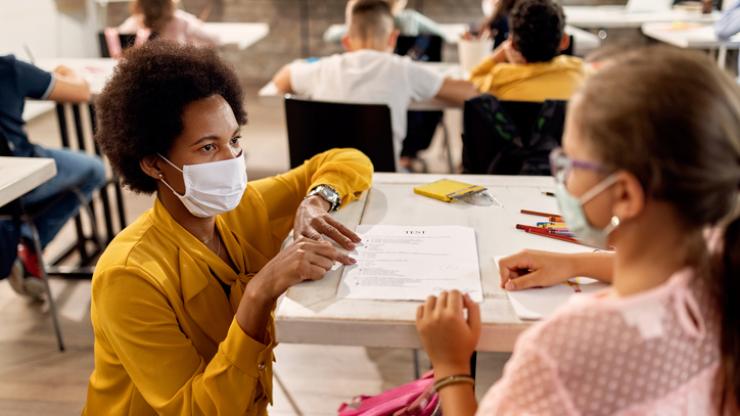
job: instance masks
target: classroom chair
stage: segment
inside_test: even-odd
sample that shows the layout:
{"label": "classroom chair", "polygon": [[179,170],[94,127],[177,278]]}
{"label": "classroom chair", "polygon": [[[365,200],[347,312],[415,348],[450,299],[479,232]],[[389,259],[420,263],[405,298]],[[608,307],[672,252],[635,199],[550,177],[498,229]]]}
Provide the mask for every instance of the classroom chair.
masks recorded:
{"label": "classroom chair", "polygon": [[[0,207],[0,220],[11,220],[17,225],[8,235],[4,229],[0,237],[5,239],[2,246],[10,246],[5,248],[9,252],[1,254],[3,263],[8,260],[5,256],[15,249],[20,239],[20,224],[26,224],[31,230],[34,248],[38,256],[38,267],[48,300],[50,312],[59,350],[64,352],[65,348],[55,301],[52,295],[49,284],[48,269],[44,263],[39,235],[35,223],[35,219],[64,198],[72,196],[79,199],[81,210],[85,210],[92,219],[94,214],[81,192],[74,187],[70,187],[57,195],[40,203],[32,205],[25,205],[20,198]],[[0,156],[13,156],[8,141],[0,131]],[[91,273],[88,278],[92,277]]]}
{"label": "classroom chair", "polygon": [[465,102],[463,116],[463,173],[514,175],[550,175],[549,158],[550,151],[561,145],[567,102],[563,101],[528,102],[508,101],[500,101],[492,95],[484,94]]}
{"label": "classroom chair", "polygon": [[563,55],[574,56],[575,44],[576,41],[574,35],[567,35],[569,38],[569,42],[568,47],[560,52],[562,56]]}
{"label": "classroom chair", "polygon": [[399,35],[397,40],[394,53],[403,56],[408,56],[415,61],[434,62],[442,62],[442,52],[444,41],[441,36],[433,35],[427,35],[409,36]]}
{"label": "classroom chair", "polygon": [[136,34],[119,34],[115,28],[108,28],[104,31],[100,31],[97,33],[97,37],[100,53],[100,57],[104,58],[119,57],[113,55],[118,55],[121,53],[112,53],[110,45],[109,47],[109,42],[106,38],[106,31],[115,31],[116,36],[117,35],[121,51],[124,51],[134,45],[136,38]]}
{"label": "classroom chair", "polygon": [[390,108],[383,104],[353,104],[316,101],[291,97],[285,97],[285,107],[291,168],[299,166],[306,160],[319,153],[334,148],[354,148],[360,150],[370,158],[376,172],[395,172],[396,168],[391,121]]}
{"label": "classroom chair", "polygon": [[[47,270],[48,274],[69,278],[87,279],[91,277],[94,263],[106,246],[127,224],[125,205],[122,188],[118,177],[114,171],[104,185],[98,192],[98,197],[87,204],[91,212],[101,212],[101,218],[91,215],[89,232],[85,232],[79,215],[74,218],[74,222],[77,239],[60,253],[57,257],[51,260]],[[93,138],[97,128],[97,122],[95,108],[92,103],[56,103],[56,112],[61,144],[62,148],[77,150],[89,154],[93,153],[100,157],[104,157]],[[74,267],[55,267],[67,260],[72,254],[77,254],[80,262]],[[102,238],[99,234],[100,229],[105,229],[105,234]],[[94,207],[98,204],[102,204],[100,211]],[[102,219],[102,224],[97,220]]]}

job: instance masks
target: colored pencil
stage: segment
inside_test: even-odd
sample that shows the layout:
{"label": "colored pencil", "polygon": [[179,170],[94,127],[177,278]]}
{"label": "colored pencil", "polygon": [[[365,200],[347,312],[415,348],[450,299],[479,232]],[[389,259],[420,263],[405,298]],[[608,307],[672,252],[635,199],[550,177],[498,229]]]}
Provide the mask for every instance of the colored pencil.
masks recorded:
{"label": "colored pencil", "polygon": [[523,209],[519,212],[523,214],[544,217],[549,217],[550,221],[559,222],[563,222],[561,215],[555,214],[542,212],[530,210]]}
{"label": "colored pencil", "polygon": [[574,238],[566,236],[553,233],[545,229],[530,226],[521,224],[517,224],[516,229],[522,230],[528,233],[559,240],[578,244],[582,244]]}

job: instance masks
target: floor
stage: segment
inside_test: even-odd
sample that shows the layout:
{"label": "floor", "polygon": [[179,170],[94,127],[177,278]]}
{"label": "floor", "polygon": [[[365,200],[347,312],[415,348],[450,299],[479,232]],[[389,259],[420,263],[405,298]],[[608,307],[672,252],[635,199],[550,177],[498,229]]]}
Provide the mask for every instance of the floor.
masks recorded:
{"label": "floor", "polygon": [[[79,414],[85,402],[87,380],[93,368],[93,339],[89,318],[89,281],[76,282],[52,280],[52,289],[59,308],[67,350],[63,353],[58,352],[46,304],[33,302],[17,296],[3,279],[0,283],[0,414],[9,416],[20,415],[68,415]],[[408,350],[289,344],[280,344],[276,351],[277,359],[274,404],[269,413],[276,415],[334,415],[340,404],[359,394],[376,394],[383,390],[413,380],[412,351]],[[287,142],[281,101],[261,100],[255,96],[257,85],[247,88],[247,106],[250,123],[244,128],[245,146],[248,156],[248,172],[251,179],[274,174],[288,168]],[[479,354],[478,375],[478,392],[479,398],[498,377],[509,355],[501,353]],[[54,146],[58,135],[53,113],[40,117],[29,124],[29,135],[39,143]],[[441,138],[437,136],[430,150],[422,154],[433,172],[445,172],[447,168]],[[127,216],[130,222],[151,205],[151,197],[126,193]],[[453,142],[453,154],[460,160],[460,111],[452,111],[445,115]],[[68,226],[46,251],[51,256],[74,237],[73,230]],[[422,357],[424,369],[429,367],[427,361]]]}

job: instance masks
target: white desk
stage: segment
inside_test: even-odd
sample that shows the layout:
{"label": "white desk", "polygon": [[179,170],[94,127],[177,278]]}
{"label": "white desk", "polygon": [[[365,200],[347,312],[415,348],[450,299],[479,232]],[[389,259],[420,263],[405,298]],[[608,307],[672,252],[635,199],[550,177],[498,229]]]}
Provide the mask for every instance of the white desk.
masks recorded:
{"label": "white desk", "polygon": [[55,107],[55,103],[50,101],[45,101],[33,100],[27,99],[25,102],[23,115],[22,116],[23,120],[28,123],[30,121],[47,113],[52,111]]}
{"label": "white desk", "polygon": [[709,24],[688,23],[682,24],[658,23],[649,23],[642,25],[642,33],[651,38],[677,47],[693,49],[698,49],[719,50],[718,58],[720,66],[724,68],[726,59],[726,51],[729,49],[740,49],[740,33],[727,40],[721,40],[717,38],[713,25]]}
{"label": "white desk", "polygon": [[[600,46],[601,41],[596,35],[572,26],[566,26],[565,31],[569,34],[574,36],[574,41],[575,45],[574,52],[577,56],[584,56]],[[468,24],[439,24],[444,34],[444,38],[447,43],[453,44],[457,44],[460,38],[468,29]],[[343,34],[346,30],[344,24],[333,24],[323,34],[325,40],[336,38],[338,34]]]}
{"label": "white desk", "polygon": [[[512,254],[525,248],[570,252],[591,251],[583,246],[531,235],[514,229],[516,223],[535,224],[539,218],[520,214],[519,210],[525,208],[556,213],[556,202],[554,198],[542,195],[542,191],[553,189],[554,183],[551,177],[445,175],[375,174],[373,188],[359,201],[351,204],[337,212],[336,216],[352,229],[359,224],[424,225],[462,225],[472,227],[476,230],[484,300],[481,306],[483,325],[478,351],[511,351],[517,336],[529,325],[516,317],[505,293],[499,286],[499,275],[494,256]],[[414,324],[415,312],[419,303],[402,301],[367,301],[340,299],[336,297],[340,279],[340,270],[331,272],[321,281],[305,283],[290,289],[282,299],[277,311],[277,333],[279,342],[407,348],[420,348]],[[457,203],[449,204],[414,194],[413,186],[443,178],[452,178],[487,186],[504,207],[483,207]]]}
{"label": "white desk", "polygon": [[[439,24],[444,37],[445,42],[456,45],[462,34],[464,34],[468,29],[468,24]],[[346,31],[346,24],[333,24],[324,32],[323,37],[325,40],[342,38],[341,37]]]}
{"label": "white desk", "polygon": [[203,24],[205,30],[218,36],[220,46],[235,45],[240,49],[244,50],[265,37],[269,34],[269,25],[266,23],[223,23],[207,22]]}
{"label": "white desk", "polygon": [[18,198],[34,189],[52,178],[56,175],[56,168],[54,160],[49,158],[0,157],[0,207]]}
{"label": "white desk", "polygon": [[665,12],[627,12],[625,6],[564,6],[567,24],[586,29],[605,29],[640,28],[644,23],[669,22],[679,21],[703,23],[712,23],[719,18],[720,13],[716,11],[706,15],[697,12],[675,9]]}
{"label": "white desk", "polygon": [[[444,76],[459,79],[465,78],[459,64],[431,62],[418,62],[422,65]],[[450,108],[461,108],[452,104],[434,99],[411,103],[408,109],[414,111],[438,111]],[[282,99],[285,95],[280,93],[274,83],[270,81],[261,88],[258,93],[258,98],[266,100],[271,100]]]}

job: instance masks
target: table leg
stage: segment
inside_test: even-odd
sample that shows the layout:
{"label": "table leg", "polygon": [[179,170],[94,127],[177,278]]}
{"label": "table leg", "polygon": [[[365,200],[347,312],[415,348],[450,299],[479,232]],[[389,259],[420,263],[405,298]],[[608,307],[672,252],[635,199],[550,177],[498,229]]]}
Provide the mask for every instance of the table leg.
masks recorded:
{"label": "table leg", "polygon": [[717,58],[719,67],[724,70],[726,68],[727,52],[727,47],[725,46],[721,46],[718,51],[718,55]]}

